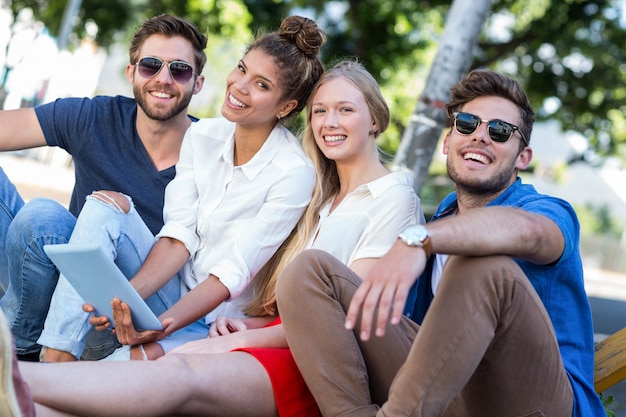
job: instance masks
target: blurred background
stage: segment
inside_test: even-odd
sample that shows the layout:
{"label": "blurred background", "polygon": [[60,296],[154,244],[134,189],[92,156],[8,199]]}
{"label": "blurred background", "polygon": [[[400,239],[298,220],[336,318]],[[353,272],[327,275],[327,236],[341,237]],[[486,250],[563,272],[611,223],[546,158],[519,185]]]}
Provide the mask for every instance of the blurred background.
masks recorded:
{"label": "blurred background", "polygon": [[[439,144],[446,128],[441,105],[452,81],[447,78],[484,66],[506,73],[522,82],[539,117],[530,141],[534,151],[533,165],[522,177],[543,192],[565,198],[573,204],[581,221],[581,247],[598,340],[626,325],[626,110],[626,0],[429,0],[263,1],[243,0],[0,0],[0,108],[7,109],[36,105],[67,96],[133,95],[123,71],[128,63],[128,46],[132,33],[144,19],[165,12],[189,19],[209,36],[204,90],[192,99],[190,112],[199,117],[219,116],[226,76],[256,33],[277,28],[282,18],[293,13],[313,18],[328,33],[329,40],[321,51],[327,67],[342,57],[357,57],[377,79],[393,113],[391,127],[378,142],[394,164],[424,171],[425,176],[416,175],[416,186],[428,218],[441,198],[451,190]],[[73,183],[71,159],[62,150],[40,149],[0,154],[0,164],[28,198],[45,194],[66,203]],[[428,146],[416,139],[411,123],[429,124]],[[410,164],[399,150],[403,146],[427,156]],[[617,398],[616,410],[624,410],[624,382],[610,392]],[[300,118],[292,128],[296,131],[303,125]]]}

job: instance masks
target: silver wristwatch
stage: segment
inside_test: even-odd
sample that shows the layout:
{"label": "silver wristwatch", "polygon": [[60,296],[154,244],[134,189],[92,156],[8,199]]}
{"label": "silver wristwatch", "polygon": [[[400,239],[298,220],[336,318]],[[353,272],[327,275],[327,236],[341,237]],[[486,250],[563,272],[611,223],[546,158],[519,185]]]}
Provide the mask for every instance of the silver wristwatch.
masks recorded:
{"label": "silver wristwatch", "polygon": [[432,246],[430,236],[425,226],[420,224],[416,225],[412,225],[407,227],[399,234],[398,238],[405,244],[412,247],[422,247],[424,250],[428,259],[432,253]]}

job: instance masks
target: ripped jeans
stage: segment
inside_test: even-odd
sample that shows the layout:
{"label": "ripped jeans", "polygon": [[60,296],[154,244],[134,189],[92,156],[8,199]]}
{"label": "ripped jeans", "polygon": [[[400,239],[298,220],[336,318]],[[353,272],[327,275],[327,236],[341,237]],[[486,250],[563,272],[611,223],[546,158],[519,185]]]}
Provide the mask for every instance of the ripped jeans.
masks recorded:
{"label": "ripped jeans", "polygon": [[[70,242],[94,242],[99,244],[128,278],[133,277],[140,268],[155,242],[155,238],[138,214],[130,198],[126,196],[130,204],[130,209],[127,214],[119,208],[91,195],[87,197],[86,202],[77,220]],[[90,314],[83,312],[82,307],[83,301],[66,279],[61,275],[53,295],[43,331],[38,341],[40,345],[70,353],[79,359],[85,348],[85,340],[92,327],[88,321]],[[180,299],[180,281],[178,275],[145,301],[157,316],[164,312]]]}

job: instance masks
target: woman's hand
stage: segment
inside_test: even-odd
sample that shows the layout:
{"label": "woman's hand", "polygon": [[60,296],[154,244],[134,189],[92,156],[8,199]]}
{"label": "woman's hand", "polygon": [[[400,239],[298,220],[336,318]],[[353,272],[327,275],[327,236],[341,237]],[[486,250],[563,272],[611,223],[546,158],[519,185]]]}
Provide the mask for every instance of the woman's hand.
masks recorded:
{"label": "woman's hand", "polygon": [[[111,322],[108,316],[96,316],[95,314],[89,318],[89,324],[95,327],[97,331],[105,331],[111,327]],[[92,305],[84,303],[82,307],[84,312],[89,313],[95,313],[95,309]]]}
{"label": "woman's hand", "polygon": [[214,337],[221,336],[233,333],[240,331],[244,331],[248,329],[248,327],[244,319],[231,318],[227,317],[219,316],[211,325],[209,331],[209,337]]}
{"label": "woman's hand", "polygon": [[[271,321],[276,321],[276,318],[269,317],[259,317],[239,319],[234,320],[246,322],[247,330],[223,334],[218,337],[210,337],[200,340],[189,342],[168,352],[168,353],[183,353],[187,354],[210,353],[222,353],[231,351],[235,349],[252,347],[259,348],[287,348],[288,346],[282,324],[277,324],[264,327],[255,327]],[[223,318],[223,323],[227,326],[228,321],[234,319]]]}
{"label": "woman's hand", "polygon": [[168,335],[167,328],[173,323],[174,319],[168,318],[162,321],[163,330],[153,330],[137,331],[133,324],[131,311],[127,304],[120,301],[116,297],[111,303],[113,315],[114,331],[120,343],[133,346],[134,345],[143,344],[160,340]]}
{"label": "woman's hand", "polygon": [[235,318],[224,317],[220,316],[211,324],[209,332],[209,337],[214,337],[221,336],[245,330],[258,329],[264,327],[277,319],[275,316],[261,316],[257,317]]}

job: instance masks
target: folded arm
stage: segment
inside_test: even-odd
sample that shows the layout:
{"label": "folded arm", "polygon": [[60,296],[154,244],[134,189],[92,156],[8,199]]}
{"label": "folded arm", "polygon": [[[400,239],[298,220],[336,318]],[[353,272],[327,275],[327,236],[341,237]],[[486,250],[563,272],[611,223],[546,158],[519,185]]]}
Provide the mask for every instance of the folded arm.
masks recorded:
{"label": "folded arm", "polygon": [[[446,217],[426,224],[431,238],[433,253],[473,256],[505,255],[542,265],[554,263],[561,257],[565,247],[564,236],[557,224],[548,217],[517,208],[507,207],[486,207],[471,210],[459,215]],[[363,277],[363,281],[353,298],[346,317],[346,328],[354,329],[358,316],[362,313],[360,335],[363,340],[368,340],[373,325],[377,336],[384,336],[388,316],[391,314],[391,324],[397,324],[401,318],[410,288],[425,268],[426,257],[422,247],[410,247],[399,241]]]}

